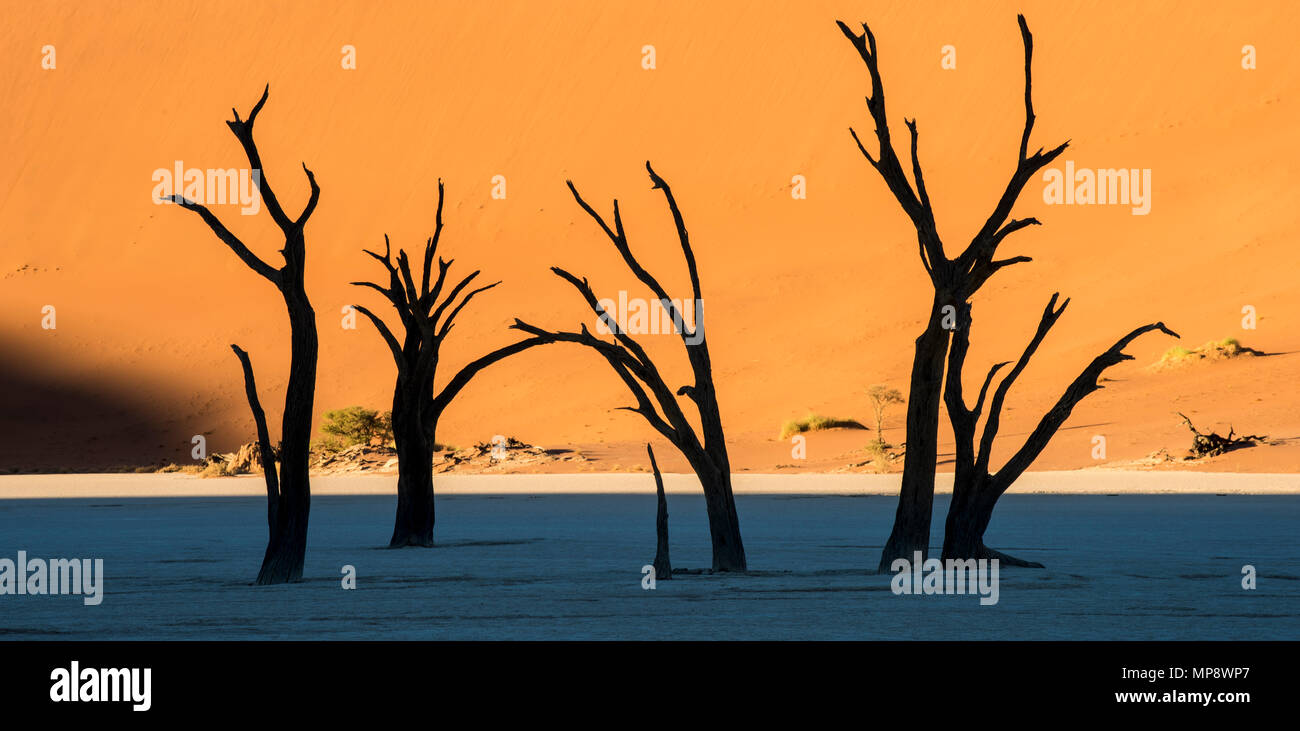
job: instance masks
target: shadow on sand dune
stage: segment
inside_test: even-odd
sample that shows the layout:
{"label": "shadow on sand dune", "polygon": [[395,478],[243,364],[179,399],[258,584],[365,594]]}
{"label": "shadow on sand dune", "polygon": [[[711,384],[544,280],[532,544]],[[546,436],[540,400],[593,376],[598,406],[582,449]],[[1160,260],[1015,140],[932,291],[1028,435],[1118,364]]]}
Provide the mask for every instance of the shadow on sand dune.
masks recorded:
{"label": "shadow on sand dune", "polygon": [[186,445],[169,436],[159,404],[132,398],[130,393],[108,393],[85,384],[49,377],[20,368],[10,362],[0,362],[0,473],[31,472],[89,472],[116,471],[157,462],[164,457],[177,460],[188,458]]}

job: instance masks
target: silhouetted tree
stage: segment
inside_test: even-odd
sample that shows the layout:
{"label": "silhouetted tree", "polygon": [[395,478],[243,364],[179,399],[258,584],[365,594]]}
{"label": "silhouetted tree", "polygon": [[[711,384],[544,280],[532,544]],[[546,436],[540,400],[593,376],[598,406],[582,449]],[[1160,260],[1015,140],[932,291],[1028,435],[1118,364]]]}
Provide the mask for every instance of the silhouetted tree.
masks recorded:
{"label": "silhouetted tree", "polygon": [[488,366],[533,346],[555,341],[545,336],[535,336],[493,351],[467,364],[452,376],[440,392],[435,392],[434,383],[443,343],[453,326],[455,318],[474,296],[501,284],[497,282],[468,290],[481,271],[472,272],[446,291],[449,270],[454,261],[438,258],[436,281],[431,270],[443,227],[444,185],[439,179],[434,234],[426,240],[419,284],[414,279],[406,251],[400,250],[394,266],[387,234],[384,255],[363,249],[385,267],[389,277],[387,285],[365,282],[352,282],[356,286],[369,287],[381,293],[395,307],[405,332],[400,343],[383,320],[361,305],[352,306],[372,322],[390,349],[398,370],[393,398],[392,427],[399,461],[398,504],[390,547],[432,546],[435,518],[432,459],[438,422],[446,408],[476,374]]}
{"label": "silhouetted tree", "polygon": [[1070,414],[1075,405],[1091,393],[1102,388],[1097,381],[1104,370],[1133,356],[1122,353],[1123,348],[1142,334],[1155,330],[1178,337],[1162,323],[1148,324],[1133,330],[1093,360],[1069,386],[1057,402],[1043,417],[1021,446],[1000,469],[990,475],[989,468],[994,439],[998,432],[1003,404],[1011,387],[1049,331],[1070,303],[1068,299],[1057,308],[1058,294],[1053,294],[1042,315],[1034,336],[1012,368],[995,389],[977,449],[975,442],[977,425],[991,383],[997,372],[1010,362],[994,363],[985,377],[974,407],[967,407],[963,396],[962,377],[965,360],[970,345],[971,309],[969,302],[962,307],[949,351],[944,397],[956,441],[953,497],[947,515],[942,559],[999,559],[1003,564],[1042,568],[1041,564],[1016,558],[986,547],[983,538],[997,501],[1038,456]]}
{"label": "silhouetted tree", "polygon": [[[580,195],[571,181],[567,183],[578,205],[599,225],[635,276],[648,287],[669,315],[683,341],[695,382],[675,390],[669,387],[641,345],[604,310],[586,279],[581,279],[555,266],[552,271],[577,289],[592,310],[611,331],[616,343],[594,337],[583,324],[579,332],[550,332],[517,320],[512,327],[536,335],[584,345],[599,353],[629,388],[638,405],[622,408],[639,414],[685,456],[700,480],[705,497],[713,551],[714,571],[746,571],[746,562],[732,488],[730,467],[711,369],[705,329],[700,280],[685,224],[671,189],[647,162],[646,167],[654,187],[664,192],[685,258],[693,290],[695,317],[693,327],[687,323],[679,305],[672,300],[665,289],[632,255],[615,199],[612,228]],[[701,433],[697,435],[676,397],[684,396],[694,403],[699,415]]]}
{"label": "silhouetted tree", "polygon": [[1017,16],[1025,51],[1025,119],[1016,166],[992,213],[957,258],[948,258],[937,230],[934,211],[927,192],[918,155],[918,132],[915,120],[904,120],[910,134],[910,151],[913,182],[909,180],[894,149],[887,120],[884,92],[875,37],[865,23],[861,36],[837,20],[839,28],[855,47],[868,69],[872,89],[866,100],[875,128],[879,151],[873,158],[851,127],[850,131],[858,149],[880,176],[914,225],[920,258],[935,290],[926,327],[917,338],[910,381],[906,423],[906,449],[899,503],[893,528],[882,554],[878,570],[887,571],[895,558],[911,559],[914,552],[928,553],[937,451],[938,415],[950,331],[943,320],[955,321],[958,310],[994,273],[1010,265],[1031,260],[1026,256],[994,259],[998,247],[1010,234],[1040,222],[1033,218],[1009,219],[1011,211],[1026,182],[1065,151],[1068,141],[1046,152],[1041,149],[1029,154],[1029,141],[1035,118],[1031,99],[1031,76],[1032,38],[1023,16]]}
{"label": "silhouetted tree", "polygon": [[246,352],[236,345],[231,346],[242,364],[246,393],[256,424],[268,498],[269,540],[257,581],[259,585],[284,583],[302,578],[310,504],[308,465],[318,348],[315,315],[304,289],[305,246],[304,227],[318,204],[320,190],[312,172],[302,164],[310,187],[310,197],[299,217],[292,219],[285,213],[271,187],[253,138],[253,126],[269,95],[269,84],[245,121],[234,109],[234,120],[226,122],[242,146],[254,174],[259,175],[259,195],[285,238],[281,253],[286,263],[277,270],[258,257],[202,204],[174,194],[169,199],[187,209],[197,212],[217,237],[231,249],[249,268],[275,285],[282,295],[288,311],[291,331],[291,357],[281,433],[278,475],[276,467],[276,453],[270,440],[263,409],[258,400],[251,362]]}

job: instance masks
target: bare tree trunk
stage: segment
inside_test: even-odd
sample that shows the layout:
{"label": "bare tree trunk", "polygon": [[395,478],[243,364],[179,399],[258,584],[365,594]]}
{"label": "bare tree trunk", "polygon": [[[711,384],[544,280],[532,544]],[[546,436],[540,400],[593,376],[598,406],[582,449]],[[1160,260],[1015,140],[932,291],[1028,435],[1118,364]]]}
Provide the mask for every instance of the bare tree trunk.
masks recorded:
{"label": "bare tree trunk", "polygon": [[393,533],[389,543],[389,548],[414,547],[432,547],[434,543],[433,535],[435,523],[434,497],[431,466],[420,470],[423,462],[431,462],[431,451],[418,445],[399,452],[399,459],[402,465],[399,471],[397,507]]}
{"label": "bare tree trunk", "polygon": [[927,328],[916,340],[906,419],[906,447],[899,501],[893,529],[881,555],[878,571],[886,573],[897,558],[911,559],[916,551],[928,556],[937,452],[939,409],[945,358],[947,354],[949,334],[942,326],[941,301],[937,292]]}
{"label": "bare tree trunk", "polygon": [[280,474],[280,505],[257,581],[260,586],[301,580],[304,563],[310,507],[309,454],[318,350],[318,339],[314,312],[303,289],[301,277],[288,277],[286,283],[286,300],[290,312],[291,336],[291,361],[282,426]]}
{"label": "bare tree trunk", "polygon": [[308,504],[303,501],[286,500],[282,505],[283,509],[279,513],[279,518],[270,536],[261,567],[256,581],[257,585],[271,585],[301,580],[305,558]]}
{"label": "bare tree trunk", "polygon": [[[731,480],[729,460],[711,368],[711,359],[703,337],[698,343],[686,345],[687,353],[697,377],[695,386],[683,389],[697,405],[700,416],[703,453],[692,462],[704,490],[713,551],[713,571],[747,571],[747,564]],[[702,318],[702,307],[696,316]]]}
{"label": "bare tree trunk", "polygon": [[[281,422],[281,439],[279,443],[279,503],[277,526],[270,537],[257,579],[257,584],[278,584],[303,579],[303,564],[307,550],[307,524],[312,504],[312,492],[308,477],[308,464],[311,457],[312,415],[315,410],[317,352],[316,315],[303,288],[302,268],[286,269],[284,292],[289,315],[290,336],[289,381],[285,395],[285,413]],[[298,242],[291,242],[286,246],[295,251],[302,251],[302,233],[298,232]]]}
{"label": "bare tree trunk", "polygon": [[434,545],[433,536],[435,517],[432,462],[433,446],[418,412],[419,393],[406,393],[411,390],[407,383],[399,383],[393,405],[393,426],[399,461],[398,498],[394,527],[389,547],[396,548],[412,546],[429,547]]}
{"label": "bare tree trunk", "polygon": [[714,470],[696,471],[701,480],[706,500],[706,507],[712,545],[713,571],[747,571],[747,564],[729,472],[724,473]]}
{"label": "bare tree trunk", "polygon": [[941,558],[946,559],[998,559],[1001,565],[1031,568],[1044,568],[1043,564],[1014,557],[987,547],[983,541],[998,498],[993,493],[965,481],[958,489],[955,485],[953,499],[946,519],[944,543]]}
{"label": "bare tree trunk", "polygon": [[672,578],[672,571],[669,553],[668,516],[666,498],[662,476],[657,465],[651,445],[647,442],[647,450],[656,482],[657,501],[656,532],[657,539],[656,552],[653,564],[656,580],[668,580]]}

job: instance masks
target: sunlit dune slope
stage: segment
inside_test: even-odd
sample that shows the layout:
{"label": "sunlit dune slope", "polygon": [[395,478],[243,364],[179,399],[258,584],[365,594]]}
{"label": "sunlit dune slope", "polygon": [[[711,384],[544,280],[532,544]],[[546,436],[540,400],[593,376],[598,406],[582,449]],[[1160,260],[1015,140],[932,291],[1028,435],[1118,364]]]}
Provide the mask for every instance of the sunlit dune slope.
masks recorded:
{"label": "sunlit dune slope", "polygon": [[[1300,13],[1292,3],[952,3],[234,2],[8,4],[1,33],[0,352],[7,363],[1,466],[134,464],[188,458],[193,434],[226,451],[251,438],[252,426],[231,342],[249,350],[275,430],[288,362],[288,326],[280,296],[225,248],[193,213],[151,202],[156,168],[240,168],[248,163],[223,121],[249,110],[268,82],[271,96],[255,127],[269,182],[292,213],[306,202],[305,162],[324,191],[307,229],[308,283],[322,338],[316,412],[353,404],[388,409],[395,367],[369,323],[345,330],[342,309],[353,302],[386,311],[377,294],[347,284],[383,274],[362,247],[420,246],[432,228],[437,179],[448,186],[442,254],[501,286],[475,299],[449,339],[441,375],[514,338],[513,317],[566,330],[596,323],[575,292],[547,270],[557,264],[588,278],[601,296],[649,297],[563,185],[568,178],[607,216],[617,196],[633,250],[677,297],[690,287],[665,203],[644,173],[646,159],[674,186],[700,263],[715,373],[736,469],[767,470],[791,461],[789,444],[774,441],[781,421],[813,411],[869,420],[864,388],[880,382],[903,388],[930,295],[909,221],[847,134],[852,124],[869,140],[866,70],[833,21],[870,21],[878,41],[894,137],[905,142],[904,117],[917,119],[926,181],[950,254],[963,248],[994,206],[1013,168],[1023,119],[1022,51],[1014,14],[1024,11],[1035,36],[1033,148],[1072,140],[1065,157],[1081,167],[1151,169],[1151,212],[1134,216],[1128,206],[1045,205],[1042,180],[1032,180],[1014,213],[1044,222],[1006,241],[1005,253],[1035,258],[1001,272],[976,296],[969,379],[1019,354],[1053,291],[1074,299],[1012,393],[998,449],[1004,457],[1087,361],[1136,325],[1163,319],[1189,347],[1230,335],[1273,356],[1157,374],[1143,370],[1175,342],[1148,334],[1067,424],[1037,468],[1090,466],[1093,435],[1107,436],[1109,461],[1187,446],[1179,410],[1208,427],[1300,437],[1294,384],[1300,373],[1296,127],[1300,60],[1291,37]],[[631,399],[600,357],[572,346],[548,345],[483,372],[445,416],[438,438],[460,445],[504,434],[547,446],[582,445],[608,453],[602,465],[639,463],[652,430],[622,407]],[[262,258],[279,264],[277,231],[265,212],[247,218],[230,204],[213,208]],[[869,433],[814,435],[808,462],[828,469],[847,462]],[[1296,448],[1244,449],[1225,469],[1300,471]],[[679,341],[653,335],[646,346],[675,384],[689,376]],[[1256,47],[1258,68],[1242,69],[1242,46]],[[940,68],[943,46],[956,48],[956,69]],[[43,306],[55,306],[57,329],[42,329]],[[41,68],[44,45],[56,47],[56,69]],[[793,176],[805,177],[807,199],[791,197]],[[1257,311],[1257,329],[1241,329],[1246,305]],[[356,69],[342,69],[343,46],[355,48]],[[493,176],[505,176],[506,198],[493,199]],[[644,46],[654,46],[656,69],[643,69]],[[662,446],[665,469],[686,468]]]}

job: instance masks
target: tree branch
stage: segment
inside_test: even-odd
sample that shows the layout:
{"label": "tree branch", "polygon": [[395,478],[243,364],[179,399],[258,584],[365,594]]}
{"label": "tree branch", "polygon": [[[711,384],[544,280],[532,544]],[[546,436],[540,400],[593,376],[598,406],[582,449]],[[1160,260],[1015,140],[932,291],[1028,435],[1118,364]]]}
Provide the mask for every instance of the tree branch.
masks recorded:
{"label": "tree branch", "polygon": [[253,139],[253,127],[257,117],[269,97],[269,84],[268,82],[261,97],[254,107],[246,121],[240,119],[237,110],[232,109],[234,120],[226,123],[243,148],[251,168],[258,171],[260,177],[259,192],[276,224],[286,233],[290,230],[293,224],[285,213],[271,187],[260,157],[260,154]]}
{"label": "tree branch", "polygon": [[391,290],[374,283],[366,281],[356,281],[349,284],[354,286],[370,288],[380,293],[401,313],[404,305],[403,301]]}
{"label": "tree branch", "polygon": [[440,238],[443,227],[443,210],[445,194],[443,180],[438,178],[438,201],[435,216],[435,227],[433,235],[427,239],[422,271],[422,284],[421,301],[436,299],[436,294],[430,299],[430,280],[432,263]]}
{"label": "tree branch", "polygon": [[591,310],[610,330],[617,340],[630,354],[637,362],[646,367],[653,368],[653,364],[649,357],[640,344],[620,327],[615,317],[609,314],[601,305],[589,283],[585,278],[580,279],[568,271],[558,267],[551,267],[553,273],[573,286],[580,294]]}
{"label": "tree branch", "polygon": [[267,84],[261,97],[254,107],[247,120],[241,120],[237,111],[232,109],[234,120],[226,123],[242,146],[252,169],[259,171],[259,192],[273,219],[285,234],[287,239],[292,239],[295,232],[300,232],[307,219],[315,208],[319,195],[319,190],[312,172],[303,165],[311,188],[311,196],[307,205],[296,221],[290,219],[286,214],[271,187],[258,150],[253,138],[253,128],[257,117],[268,99],[269,93],[269,84]]}
{"label": "tree branch", "polygon": [[[356,311],[360,312],[369,319],[380,334],[389,348],[400,373],[405,373],[406,368],[401,345],[383,320],[361,305],[351,305]],[[357,284],[369,285],[371,283],[352,283]]]}
{"label": "tree branch", "polygon": [[469,363],[457,372],[437,396],[433,400],[433,414],[440,414],[475,376],[484,369],[506,358],[536,346],[559,342],[559,339],[548,334],[538,334],[532,337],[495,350]]}
{"label": "tree branch", "polygon": [[1148,332],[1159,331],[1176,338],[1178,334],[1169,329],[1161,321],[1137,328],[1123,337],[1110,348],[1095,358],[1069,386],[1054,406],[1042,418],[1039,423],[1021,447],[993,477],[991,484],[997,495],[1001,495],[1032,463],[1047,445],[1051,438],[1069,416],[1074,406],[1091,393],[1102,388],[1098,381],[1102,373],[1108,368],[1122,361],[1134,359],[1121,351],[1136,338]]}
{"label": "tree branch", "polygon": [[301,230],[315,209],[319,200],[320,190],[313,173],[303,162],[302,165],[303,169],[308,179],[310,190],[310,195],[309,200],[298,218],[294,223],[295,227]]}
{"label": "tree branch", "polygon": [[248,354],[237,345],[232,343],[231,347],[241,363],[247,399],[255,421],[259,447],[259,451],[267,489],[268,507],[268,526],[274,531],[279,499],[278,474],[274,452],[270,439],[265,414],[258,397],[252,365]]}
{"label": "tree branch", "polygon": [[438,306],[426,319],[431,328],[436,328],[439,320],[442,314],[453,302],[462,290],[464,290],[481,272],[481,270],[476,270],[461,280]]}
{"label": "tree branch", "polygon": [[918,135],[914,119],[906,122],[911,134],[912,165],[916,184],[916,191],[908,180],[892,144],[885,104],[883,81],[880,74],[875,38],[867,24],[863,24],[863,32],[860,36],[841,21],[837,21],[837,26],[858,52],[869,72],[872,88],[865,100],[874,123],[879,149],[878,157],[873,159],[854,130],[850,131],[860,151],[886,183],[891,192],[912,221],[918,233],[918,242],[924,266],[933,278],[937,264],[947,261],[938,235],[933,211],[925,189],[917,149]]}
{"label": "tree branch", "polygon": [[638,403],[638,407],[620,407],[620,410],[626,410],[641,414],[656,431],[680,448],[688,442],[685,435],[662,418],[644,389],[648,387],[657,394],[657,399],[669,415],[667,418],[677,423],[679,419],[684,423],[684,417],[671,396],[667,403],[658,395],[661,389],[666,389],[660,378],[659,389],[651,381],[659,376],[656,371],[645,369],[637,359],[622,346],[595,338],[584,325],[578,333],[563,331],[548,331],[517,319],[511,327],[537,336],[552,338],[554,342],[570,342],[593,349],[605,359],[628,388]]}
{"label": "tree branch", "polygon": [[180,195],[173,195],[163,198],[178,204],[183,208],[196,212],[220,240],[224,243],[252,270],[270,281],[278,287],[282,284],[281,272],[268,264],[254,254],[242,241],[226,228],[218,218],[204,205],[190,200]]}
{"label": "tree branch", "polygon": [[[956,467],[959,473],[976,469],[978,465],[974,444],[975,431],[992,380],[996,373],[1008,363],[1004,362],[994,364],[985,376],[974,408],[967,408],[964,400],[962,379],[965,359],[970,346],[970,333],[973,326],[970,303],[965,303],[960,311],[949,349],[943,398],[949,413],[949,418],[954,432]],[[976,472],[973,476],[977,485],[984,473]]]}
{"label": "tree branch", "polygon": [[[1028,155],[1028,146],[1035,120],[1032,101],[1032,36],[1023,15],[1018,15],[1018,21],[1025,52],[1024,70],[1025,76],[1024,94],[1025,106],[1025,121],[1020,142],[1017,166],[995,208],[959,259],[964,270],[972,272],[979,262],[991,260],[999,243],[1008,233],[1038,221],[1031,219],[1020,222],[1013,221],[1008,230],[1000,230],[1027,182],[1040,170],[1057,158],[1070,145],[1067,141],[1045,153],[1040,147],[1033,155]],[[966,295],[974,294],[971,289]]]}
{"label": "tree branch", "polygon": [[[637,260],[631,251],[622,224],[618,201],[614,200],[614,229],[610,227],[599,213],[594,210],[581,196],[572,181],[565,181],[576,201],[603,230],[632,272],[660,301],[674,321],[682,323],[682,335],[684,339],[693,337],[693,333],[687,328],[683,315],[673,304],[665,288]],[[647,167],[657,188],[660,180],[647,163]],[[679,229],[679,237],[685,237],[684,223]],[[675,207],[675,201],[672,200],[668,189],[670,207]],[[698,287],[698,276],[693,277],[693,285]],[[689,253],[689,242],[685,240],[684,247]],[[693,254],[687,261],[693,268]],[[675,211],[675,219],[681,215]]]}
{"label": "tree branch", "polygon": [[993,364],[986,375],[979,393],[975,407],[971,411],[974,418],[978,418],[982,411],[987,393],[993,379],[998,371],[1002,368],[1012,363],[1009,361],[1004,361]]}
{"label": "tree branch", "polygon": [[[682,250],[687,263],[693,296],[697,304],[703,301],[702,291],[695,257],[689,241],[689,236],[683,218],[676,200],[668,183],[653,170],[650,161],[646,161],[646,168],[653,183],[653,188],[662,190],[669,206]],[[702,328],[702,312],[696,312],[696,330]],[[683,325],[683,337],[686,329]]]}
{"label": "tree branch", "polygon": [[400,250],[397,257],[398,267],[401,277],[406,305],[410,310],[416,310],[421,299],[421,295],[414,282],[411,271],[409,258],[404,250]]}
{"label": "tree branch", "polygon": [[497,282],[475,289],[469,292],[462,300],[448,315],[445,319],[436,337],[440,340],[444,339],[451,328],[456,317],[475,295],[493,288],[502,283],[499,279]]}
{"label": "tree branch", "polygon": [[1056,309],[1059,293],[1054,293],[1045,308],[1034,336],[1012,369],[995,390],[981,439],[977,459],[977,474],[983,474],[987,472],[992,449],[992,443],[998,431],[1003,403],[1013,383],[1024,369],[1042,341],[1069,304],[1068,298]]}

